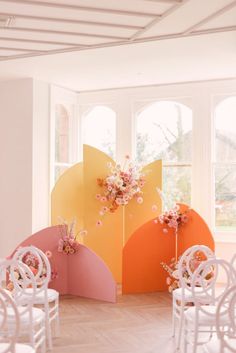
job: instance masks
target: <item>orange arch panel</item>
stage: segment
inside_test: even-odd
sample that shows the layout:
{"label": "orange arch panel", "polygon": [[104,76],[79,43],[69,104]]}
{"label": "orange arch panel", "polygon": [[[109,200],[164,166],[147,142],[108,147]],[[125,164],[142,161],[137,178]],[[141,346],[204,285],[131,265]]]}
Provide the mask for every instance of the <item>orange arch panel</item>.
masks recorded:
{"label": "orange arch panel", "polygon": [[[170,263],[171,258],[175,256],[175,238],[174,231],[170,229],[167,234],[163,233],[163,225],[154,223],[152,219],[135,231],[126,244],[123,250],[123,270],[122,275],[123,293],[140,293],[156,291],[163,291],[167,289],[166,280],[167,275],[159,263],[163,262]],[[203,219],[194,210],[190,210],[188,223],[180,228],[178,234],[178,256],[182,254],[185,249],[195,244],[205,244],[214,250],[214,241],[211,232]],[[182,209],[187,206],[181,205]]]}

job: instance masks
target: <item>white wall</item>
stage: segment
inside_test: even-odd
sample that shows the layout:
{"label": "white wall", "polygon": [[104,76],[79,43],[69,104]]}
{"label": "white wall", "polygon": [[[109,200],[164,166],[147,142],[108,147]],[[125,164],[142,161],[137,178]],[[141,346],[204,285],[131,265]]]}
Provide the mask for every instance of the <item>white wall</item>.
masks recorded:
{"label": "white wall", "polygon": [[0,206],[0,258],[8,255],[22,240],[33,232],[48,225],[48,200],[49,196],[47,192],[48,182],[48,172],[49,168],[48,163],[48,90],[48,85],[28,79],[22,79],[0,83],[0,120],[1,124],[0,153],[0,197],[1,201]]}
{"label": "white wall", "polygon": [[32,226],[32,155],[32,123],[33,81],[30,79],[5,82],[0,84],[0,114],[1,128],[0,151],[0,166],[1,170],[0,177],[0,196],[1,200],[0,207],[0,256],[4,256],[14,249],[14,247],[26,234],[30,234]]}
{"label": "white wall", "polygon": [[32,171],[32,231],[33,233],[45,227],[49,224],[50,188],[49,189],[50,172],[49,174],[50,166],[49,158],[50,154],[50,138],[49,134],[50,130],[50,123],[49,119],[50,113],[50,88],[47,83],[34,80],[33,85],[33,148]]}

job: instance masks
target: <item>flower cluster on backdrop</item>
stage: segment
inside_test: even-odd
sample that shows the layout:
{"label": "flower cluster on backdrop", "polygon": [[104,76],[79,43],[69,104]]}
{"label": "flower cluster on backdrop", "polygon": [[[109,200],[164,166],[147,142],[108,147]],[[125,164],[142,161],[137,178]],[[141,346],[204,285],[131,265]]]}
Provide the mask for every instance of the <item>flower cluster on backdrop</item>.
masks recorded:
{"label": "flower cluster on backdrop", "polygon": [[188,215],[189,209],[185,210],[186,211],[181,211],[179,205],[175,204],[172,208],[166,211],[165,211],[154,220],[155,223],[159,223],[163,225],[163,231],[164,233],[168,233],[169,228],[174,228],[176,232],[181,225],[185,225],[188,221],[189,220]]}
{"label": "flower cluster on backdrop", "polygon": [[[129,160],[129,156],[126,156],[124,165],[116,164],[108,163],[108,175],[104,178],[97,178],[97,185],[101,188],[101,192],[96,195],[96,199],[101,203],[101,207],[99,212],[100,216],[104,216],[106,212],[114,213],[119,206],[124,206],[128,204],[130,200],[135,199],[140,205],[143,201],[143,194],[142,189],[145,183],[145,178],[140,166],[135,164]],[[98,219],[97,226],[102,225],[102,221]]]}
{"label": "flower cluster on backdrop", "polygon": [[68,224],[65,220],[63,220],[61,225],[60,226],[60,230],[61,236],[58,242],[58,252],[60,252],[68,255],[70,254],[74,254],[79,250],[80,244],[80,243],[78,239],[80,237],[86,236],[87,232],[86,230],[80,230],[76,235],[75,229],[76,221],[74,220]]}

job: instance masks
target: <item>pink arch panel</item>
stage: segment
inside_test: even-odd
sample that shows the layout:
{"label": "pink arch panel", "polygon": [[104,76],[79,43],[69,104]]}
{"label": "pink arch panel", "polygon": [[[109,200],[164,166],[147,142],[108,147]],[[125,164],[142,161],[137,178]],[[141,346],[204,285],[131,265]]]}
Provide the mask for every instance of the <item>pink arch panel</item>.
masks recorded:
{"label": "pink arch panel", "polygon": [[[122,272],[123,293],[137,293],[167,290],[166,279],[167,276],[160,264],[162,261],[168,263],[175,255],[175,235],[171,228],[167,234],[163,233],[163,226],[151,220],[135,231],[126,244],[123,250],[123,274]],[[194,210],[190,210],[189,215],[189,221],[185,225],[180,227],[178,234],[178,257],[189,247],[195,244],[205,244],[214,250],[214,241],[211,232],[203,219]],[[182,210],[187,206],[181,205]]]}
{"label": "pink arch panel", "polygon": [[68,255],[57,252],[57,246],[60,235],[60,226],[53,226],[44,229],[32,235],[22,242],[19,246],[24,246],[33,245],[39,248],[45,252],[48,250],[52,252],[52,258],[50,259],[52,266],[58,273],[58,277],[51,282],[51,287],[57,290],[61,294],[70,294],[101,300],[112,302],[116,302],[116,284],[110,271],[102,259],[84,245],[81,245],[78,252],[73,255]]}

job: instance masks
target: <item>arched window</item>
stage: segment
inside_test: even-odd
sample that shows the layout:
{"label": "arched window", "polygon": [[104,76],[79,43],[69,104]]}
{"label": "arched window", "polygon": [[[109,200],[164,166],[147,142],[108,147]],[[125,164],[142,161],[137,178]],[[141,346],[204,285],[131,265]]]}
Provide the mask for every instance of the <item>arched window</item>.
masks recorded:
{"label": "arched window", "polygon": [[215,182],[215,225],[218,229],[225,230],[236,228],[236,96],[225,99],[220,103],[217,106],[215,110],[215,164],[214,168]]}
{"label": "arched window", "polygon": [[56,104],[55,109],[55,161],[54,180],[56,181],[63,172],[71,165],[70,162],[70,121],[72,113],[70,110],[70,108],[63,104]]}
{"label": "arched window", "polygon": [[191,178],[192,144],[192,111],[187,107],[179,103],[168,101],[163,101],[154,103],[143,110],[137,115],[136,126],[136,157],[139,162],[146,164],[158,159],[163,159],[163,184],[162,188],[166,199],[165,207],[171,207],[174,202],[183,202],[190,205],[191,201]]}
{"label": "arched window", "polygon": [[91,109],[83,118],[83,143],[93,146],[109,155],[110,157],[115,158],[116,138],[116,115],[114,111],[110,108],[106,106],[97,106]]}

